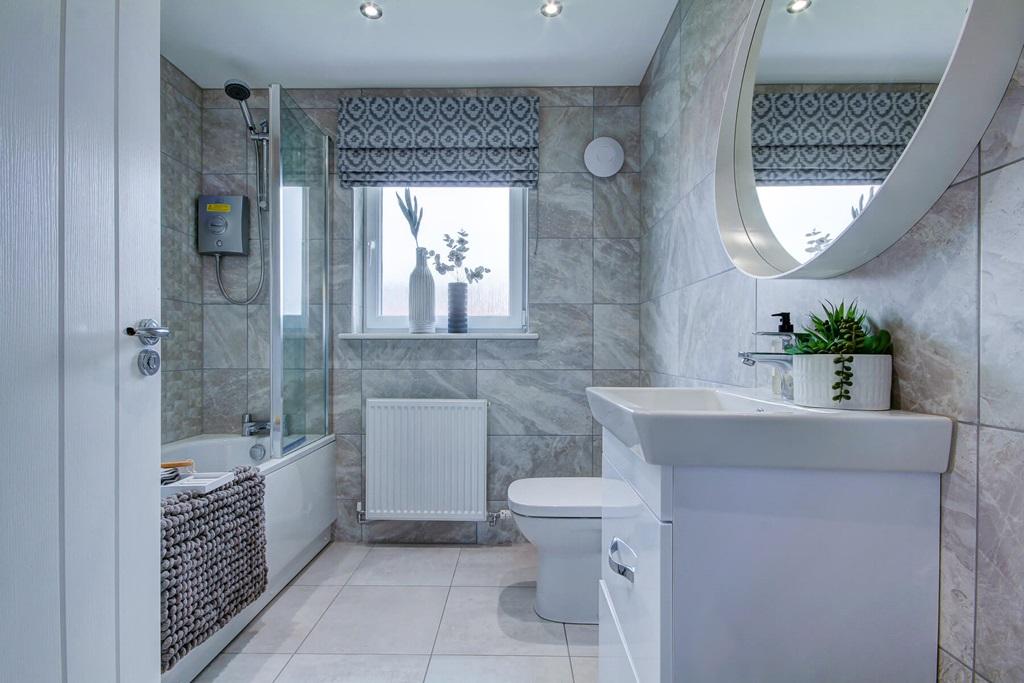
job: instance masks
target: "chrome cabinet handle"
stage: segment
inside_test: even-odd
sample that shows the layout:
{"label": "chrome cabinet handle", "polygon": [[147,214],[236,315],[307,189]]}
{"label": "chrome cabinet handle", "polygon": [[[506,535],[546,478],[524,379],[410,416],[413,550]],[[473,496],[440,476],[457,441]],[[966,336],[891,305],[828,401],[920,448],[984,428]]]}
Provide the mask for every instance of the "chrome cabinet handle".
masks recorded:
{"label": "chrome cabinet handle", "polygon": [[608,554],[608,563],[610,568],[617,574],[625,578],[631,583],[635,583],[635,575],[636,567],[618,562],[614,557],[620,551],[620,546],[626,549],[636,558],[636,553],[623,541],[619,538],[615,537],[610,544]]}
{"label": "chrome cabinet handle", "polygon": [[149,319],[140,320],[136,326],[126,328],[125,333],[129,336],[135,336],[144,346],[151,346],[157,344],[160,340],[168,338],[172,336],[171,330],[167,327],[160,326],[155,320]]}

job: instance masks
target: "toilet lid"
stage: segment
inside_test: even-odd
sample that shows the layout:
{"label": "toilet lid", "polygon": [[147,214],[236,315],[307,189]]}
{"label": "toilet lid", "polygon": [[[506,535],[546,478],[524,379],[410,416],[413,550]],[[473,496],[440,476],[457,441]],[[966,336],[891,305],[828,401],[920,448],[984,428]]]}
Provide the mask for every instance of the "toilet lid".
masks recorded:
{"label": "toilet lid", "polygon": [[601,477],[556,477],[554,478],[533,478],[514,481],[508,488],[508,504],[511,511],[520,515],[537,517],[588,518],[601,518]]}

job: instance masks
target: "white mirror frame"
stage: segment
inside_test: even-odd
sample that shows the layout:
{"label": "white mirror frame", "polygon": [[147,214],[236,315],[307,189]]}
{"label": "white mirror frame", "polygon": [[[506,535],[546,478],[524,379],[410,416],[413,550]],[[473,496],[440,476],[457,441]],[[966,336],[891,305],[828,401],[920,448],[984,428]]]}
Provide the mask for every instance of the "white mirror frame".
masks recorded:
{"label": "white mirror frame", "polygon": [[762,0],[754,5],[744,28],[727,95],[719,141],[715,181],[718,222],[723,245],[737,268],[749,276],[760,278],[822,279],[841,275],[868,262],[899,240],[935,203],[964,167],[993,117],[1018,62],[1024,40],[1024,0],[973,0],[957,44],[928,109],[907,147],[865,210],[823,251],[802,265],[788,253],[773,233],[761,209],[754,182],[751,154],[751,108],[761,41],[771,0]]}

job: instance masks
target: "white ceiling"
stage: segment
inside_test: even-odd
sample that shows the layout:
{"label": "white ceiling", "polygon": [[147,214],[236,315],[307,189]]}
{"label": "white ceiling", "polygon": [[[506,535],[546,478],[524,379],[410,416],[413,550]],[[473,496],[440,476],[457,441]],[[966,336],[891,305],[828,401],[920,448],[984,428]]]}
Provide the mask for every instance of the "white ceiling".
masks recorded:
{"label": "white ceiling", "polygon": [[757,83],[936,83],[940,80],[961,31],[971,0],[815,0],[809,9],[794,16],[786,12],[787,0],[772,0],[772,7],[757,68]]}
{"label": "white ceiling", "polygon": [[564,10],[560,17],[548,20],[539,14],[540,0],[377,0],[385,12],[382,20],[368,21],[357,11],[361,0],[162,0],[161,52],[202,87],[220,87],[227,78],[241,78],[260,88],[274,81],[289,87],[436,87],[582,85],[634,85],[640,82],[677,0],[563,0]]}

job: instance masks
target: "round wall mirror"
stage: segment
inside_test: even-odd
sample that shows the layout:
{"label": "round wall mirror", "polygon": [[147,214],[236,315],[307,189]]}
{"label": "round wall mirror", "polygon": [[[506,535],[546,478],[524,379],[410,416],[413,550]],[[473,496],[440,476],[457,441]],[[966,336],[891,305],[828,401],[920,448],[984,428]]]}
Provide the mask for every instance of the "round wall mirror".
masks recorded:
{"label": "round wall mirror", "polygon": [[933,204],[963,168],[992,117],[1016,65],[1024,39],[1024,3],[1017,0],[857,0],[759,0],[747,21],[728,93],[718,153],[716,191],[720,227],[725,248],[738,268],[756,278],[820,278],[836,276],[864,264],[897,241]]}

